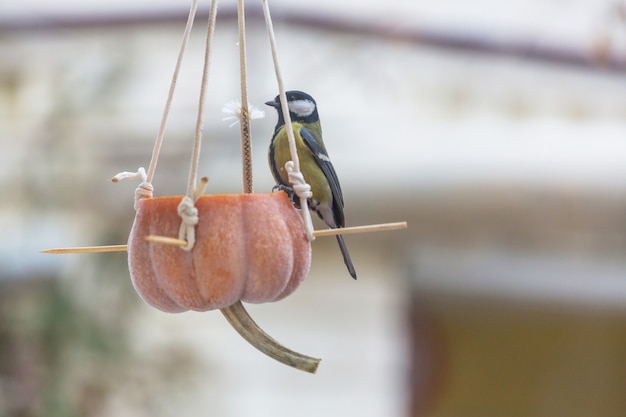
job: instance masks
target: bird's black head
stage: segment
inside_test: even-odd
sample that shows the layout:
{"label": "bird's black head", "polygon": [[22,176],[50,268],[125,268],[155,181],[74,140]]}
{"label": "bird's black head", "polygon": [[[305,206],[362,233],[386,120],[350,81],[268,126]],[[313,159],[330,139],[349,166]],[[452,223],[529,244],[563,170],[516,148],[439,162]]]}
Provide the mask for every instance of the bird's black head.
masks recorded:
{"label": "bird's black head", "polygon": [[[317,122],[319,119],[316,102],[310,95],[301,91],[297,91],[287,91],[286,94],[287,102],[292,122],[311,123]],[[279,95],[264,104],[274,107],[278,112],[279,116],[278,125],[284,124],[284,120]]]}

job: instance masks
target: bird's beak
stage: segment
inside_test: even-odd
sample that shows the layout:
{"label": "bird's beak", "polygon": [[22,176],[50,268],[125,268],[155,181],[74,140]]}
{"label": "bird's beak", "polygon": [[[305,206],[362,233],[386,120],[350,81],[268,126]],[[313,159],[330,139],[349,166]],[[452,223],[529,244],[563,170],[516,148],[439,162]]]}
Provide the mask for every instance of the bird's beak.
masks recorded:
{"label": "bird's beak", "polygon": [[275,101],[276,100],[271,100],[264,103],[267,105],[276,108],[278,108],[280,103]]}

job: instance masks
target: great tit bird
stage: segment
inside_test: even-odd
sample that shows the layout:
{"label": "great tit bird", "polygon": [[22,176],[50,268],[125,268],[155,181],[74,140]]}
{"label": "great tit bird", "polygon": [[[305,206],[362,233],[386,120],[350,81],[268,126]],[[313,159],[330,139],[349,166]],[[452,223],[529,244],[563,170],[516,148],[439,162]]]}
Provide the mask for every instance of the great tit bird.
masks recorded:
{"label": "great tit bird", "polygon": [[[322,132],[316,102],[309,94],[299,91],[287,91],[286,95],[297,149],[300,163],[300,169],[306,182],[311,186],[312,196],[308,201],[309,209],[314,212],[331,228],[345,228],[344,203],[341,188],[334,168],[328,156],[322,137]],[[278,111],[278,121],[269,148],[269,163],[274,179],[281,188],[290,188],[285,163],[292,159],[290,153],[287,133],[279,96],[265,103]],[[336,235],[337,240],[346,265],[351,276],[356,279],[356,273],[342,235]],[[299,207],[298,198],[294,198],[294,203]]]}

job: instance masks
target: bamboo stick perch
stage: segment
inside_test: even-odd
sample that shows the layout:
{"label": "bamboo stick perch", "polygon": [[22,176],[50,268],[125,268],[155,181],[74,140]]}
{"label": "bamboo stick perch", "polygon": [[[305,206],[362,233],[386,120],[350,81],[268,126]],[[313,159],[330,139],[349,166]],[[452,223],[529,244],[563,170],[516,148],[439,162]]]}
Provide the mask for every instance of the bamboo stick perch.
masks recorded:
{"label": "bamboo stick perch", "polygon": [[[392,230],[405,229],[408,227],[407,222],[397,222],[393,223],[389,223],[361,226],[332,229],[316,230],[313,234],[317,237],[322,237],[338,235],[376,232]],[[71,247],[63,248],[53,248],[42,250],[39,252],[49,254],[91,253],[110,252],[120,252],[127,251],[127,245],[106,245],[102,246]],[[188,243],[184,240],[162,236],[150,235],[145,237],[147,241],[155,243],[167,244],[177,246],[184,246]]]}

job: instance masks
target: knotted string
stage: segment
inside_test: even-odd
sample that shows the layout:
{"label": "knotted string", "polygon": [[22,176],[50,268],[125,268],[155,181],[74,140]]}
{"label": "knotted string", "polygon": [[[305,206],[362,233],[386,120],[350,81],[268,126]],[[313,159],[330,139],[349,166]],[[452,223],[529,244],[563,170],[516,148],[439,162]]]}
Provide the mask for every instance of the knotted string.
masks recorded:
{"label": "knotted string", "polygon": [[286,170],[288,175],[288,179],[294,191],[299,198],[303,198],[307,200],[313,196],[310,185],[306,182],[302,173],[294,169],[294,161],[287,161],[285,165]]}
{"label": "knotted string", "polygon": [[177,212],[181,219],[181,224],[179,230],[178,239],[187,241],[187,244],[181,248],[188,251],[192,249],[195,243],[195,227],[198,222],[198,210],[195,206],[195,201],[187,195],[181,201],[177,207]]}
{"label": "knotted string", "polygon": [[202,177],[192,196],[185,196],[181,201],[177,207],[177,212],[181,219],[181,223],[178,236],[179,240],[187,240],[187,245],[181,245],[181,248],[188,251],[192,249],[195,243],[195,227],[199,222],[198,210],[195,206],[195,202],[203,195],[208,183],[208,178]]}
{"label": "knotted string", "polygon": [[117,174],[110,180],[113,182],[118,182],[122,180],[129,179],[141,179],[142,182],[138,186],[135,191],[134,200],[134,209],[137,210],[139,200],[145,198],[152,198],[154,189],[152,184],[148,182],[146,172],[144,168],[140,167],[137,172],[129,172],[125,171]]}

